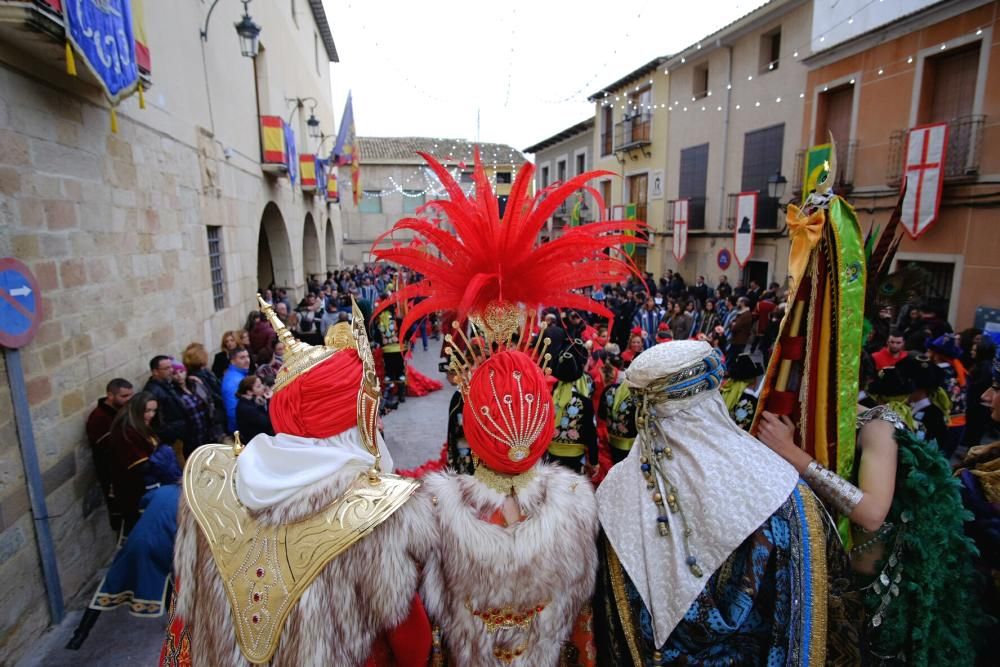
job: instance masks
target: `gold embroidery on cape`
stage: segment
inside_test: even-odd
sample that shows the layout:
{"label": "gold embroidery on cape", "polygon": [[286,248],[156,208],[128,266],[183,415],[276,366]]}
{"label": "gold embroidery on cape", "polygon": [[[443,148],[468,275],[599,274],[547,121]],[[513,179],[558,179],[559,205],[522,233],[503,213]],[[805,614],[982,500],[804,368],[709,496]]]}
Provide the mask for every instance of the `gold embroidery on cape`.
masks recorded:
{"label": "gold embroidery on cape", "polygon": [[636,633],[637,624],[634,619],[632,609],[625,590],[625,573],[611,543],[605,537],[604,544],[607,560],[607,565],[611,581],[614,602],[617,608],[621,625],[632,660],[635,665],[644,665]]}
{"label": "gold embroidery on cape", "polygon": [[185,469],[183,486],[185,497],[209,545],[231,605],[238,643],[245,658],[253,664],[268,663],[276,650],[284,623],[291,608],[326,564],[365,536],[402,506],[419,487],[419,482],[393,475],[382,474],[374,484],[365,473],[339,498],[318,513],[301,521],[277,526],[267,526],[256,521],[238,499],[235,490],[236,457],[231,446],[205,445],[195,451]]}

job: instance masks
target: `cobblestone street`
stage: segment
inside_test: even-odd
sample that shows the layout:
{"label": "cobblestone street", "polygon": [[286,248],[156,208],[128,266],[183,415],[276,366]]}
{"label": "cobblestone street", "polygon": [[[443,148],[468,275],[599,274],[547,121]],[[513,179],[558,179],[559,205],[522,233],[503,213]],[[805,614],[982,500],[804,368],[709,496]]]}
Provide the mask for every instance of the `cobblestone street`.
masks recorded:
{"label": "cobblestone street", "polygon": [[[69,604],[67,616],[63,623],[45,633],[23,659],[17,663],[18,667],[77,667],[84,666],[117,667],[154,665],[158,658],[167,618],[145,619],[130,616],[124,607],[103,614],[80,651],[68,651],[63,648],[71,636],[98,582],[96,578],[83,595]],[[430,351],[423,352],[418,343],[411,362],[422,373],[445,384],[444,389],[419,398],[408,399],[399,409],[384,417],[385,437],[397,469],[413,468],[439,455],[445,436],[448,406],[453,390],[437,370],[439,341],[430,341]],[[103,576],[105,568],[97,576]]]}

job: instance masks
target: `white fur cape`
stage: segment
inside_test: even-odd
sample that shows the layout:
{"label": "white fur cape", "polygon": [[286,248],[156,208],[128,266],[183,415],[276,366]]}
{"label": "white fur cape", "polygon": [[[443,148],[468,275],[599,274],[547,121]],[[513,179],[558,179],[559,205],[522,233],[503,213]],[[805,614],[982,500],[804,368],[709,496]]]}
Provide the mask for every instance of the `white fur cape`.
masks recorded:
{"label": "white fur cape", "polygon": [[[523,650],[510,664],[514,667],[545,667],[558,665],[562,643],[569,639],[574,622],[594,591],[597,564],[596,539],[598,528],[596,503],[591,485],[586,479],[562,467],[539,463],[535,477],[517,496],[524,520],[506,528],[487,521],[502,505],[505,497],[469,476],[443,472],[428,476],[412,504],[420,522],[413,530],[431,538],[433,545],[426,557],[420,594],[433,623],[440,626],[444,643],[454,665],[471,666],[503,664],[494,655],[494,649]],[[527,630],[516,628],[488,632],[482,620],[473,615],[472,610],[511,607],[516,614],[541,606]]]}
{"label": "white fur cape", "polygon": [[[412,551],[416,548],[408,517],[413,498],[365,537],[327,564],[290,611],[270,665],[293,667],[332,665],[347,667],[364,664],[378,634],[397,627],[408,615],[417,586],[419,570]],[[183,495],[179,506],[174,565],[179,582],[176,611],[190,634],[194,667],[250,667],[239,648],[230,604],[208,545]],[[368,467],[363,464],[349,464],[328,479],[305,488],[288,499],[254,515],[266,524],[284,524],[307,518],[332,503]]]}

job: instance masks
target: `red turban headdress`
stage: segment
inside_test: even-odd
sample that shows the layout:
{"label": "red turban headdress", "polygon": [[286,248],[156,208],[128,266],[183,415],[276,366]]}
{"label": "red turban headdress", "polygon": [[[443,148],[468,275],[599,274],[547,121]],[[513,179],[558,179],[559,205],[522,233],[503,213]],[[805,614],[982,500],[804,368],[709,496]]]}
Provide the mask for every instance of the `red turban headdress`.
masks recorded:
{"label": "red turban headdress", "polygon": [[478,367],[470,379],[463,410],[463,421],[465,436],[474,453],[492,470],[509,475],[520,474],[531,468],[546,450],[554,429],[554,412],[551,392],[544,374],[534,359],[524,352],[508,350],[494,354]]}
{"label": "red turban headdress", "polygon": [[302,437],[322,439],[336,435],[352,427],[358,426],[357,409],[358,391],[362,375],[362,363],[356,349],[343,349],[292,380],[272,397],[269,409],[272,425],[276,433],[284,433]]}

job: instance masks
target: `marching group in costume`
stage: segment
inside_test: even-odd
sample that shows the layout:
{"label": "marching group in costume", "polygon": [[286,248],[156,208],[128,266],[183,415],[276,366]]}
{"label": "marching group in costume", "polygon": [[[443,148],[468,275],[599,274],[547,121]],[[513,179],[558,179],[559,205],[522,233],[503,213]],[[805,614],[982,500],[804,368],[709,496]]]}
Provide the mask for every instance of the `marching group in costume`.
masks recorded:
{"label": "marching group in costume", "polygon": [[[607,172],[589,172],[530,196],[531,164],[520,169],[503,208],[494,195],[477,154],[471,198],[437,160],[424,156],[450,197],[428,204],[452,229],[421,218],[403,218],[394,228],[417,236],[421,244],[374,249],[378,259],[398,264],[416,277],[377,306],[370,343],[361,313],[330,329],[322,346],[297,342],[262,300],[262,307],[286,349],[269,410],[275,431],[242,444],[201,446],[185,464],[177,518],[172,619],[161,657],[162,665],[402,665],[539,666],[973,664],[972,637],[977,630],[970,539],[964,535],[960,485],[932,440],[916,435],[915,413],[857,406],[860,350],[867,281],[886,269],[894,243],[891,228],[866,246],[850,205],[821,187],[801,209],[789,206],[792,259],[788,313],[766,370],[745,354],[729,360],[701,339],[651,343],[598,387],[586,368],[593,350],[576,327],[542,322],[545,309],[585,311],[613,320],[613,313],[583,290],[638,275],[622,246],[641,242],[643,222],[614,220],[573,227],[543,244],[538,235],[555,209],[581,189]],[[449,407],[445,468],[416,480],[395,475],[377,423],[381,393],[371,342],[380,343],[388,382],[406,383],[399,335],[432,314],[448,312],[445,367],[455,392]],[[946,385],[944,361],[927,360],[928,389]],[[989,474],[978,459],[970,462],[969,480]],[[599,470],[602,443],[607,445],[609,470]]]}

